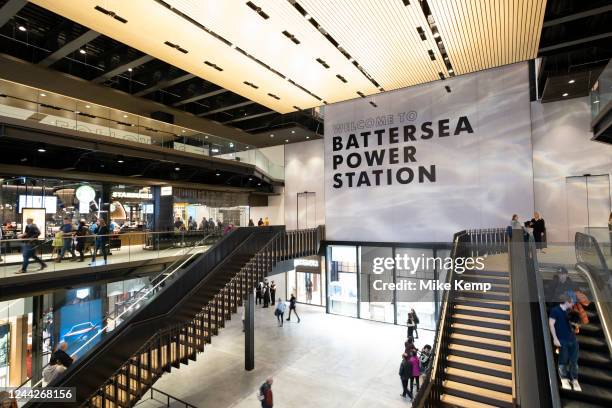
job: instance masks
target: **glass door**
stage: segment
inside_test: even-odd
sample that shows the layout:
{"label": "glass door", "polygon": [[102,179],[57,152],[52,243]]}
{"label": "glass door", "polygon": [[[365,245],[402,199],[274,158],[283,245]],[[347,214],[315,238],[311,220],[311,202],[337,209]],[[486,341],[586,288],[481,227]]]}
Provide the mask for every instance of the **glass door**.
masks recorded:
{"label": "glass door", "polygon": [[302,192],[297,194],[297,229],[303,229],[316,228],[316,192]]}
{"label": "glass door", "polygon": [[608,227],[608,219],[611,211],[610,178],[608,174],[603,175],[591,175],[566,177],[566,184],[567,215],[568,225],[568,240],[573,243],[576,232],[589,232],[597,237],[599,230],[606,231]]}

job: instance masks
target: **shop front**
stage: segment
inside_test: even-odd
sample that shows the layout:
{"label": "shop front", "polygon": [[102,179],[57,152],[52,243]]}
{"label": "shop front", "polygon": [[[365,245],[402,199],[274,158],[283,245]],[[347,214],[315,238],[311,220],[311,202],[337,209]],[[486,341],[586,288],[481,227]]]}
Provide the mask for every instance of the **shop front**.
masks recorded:
{"label": "shop front", "polygon": [[312,305],[321,306],[325,306],[325,275],[324,264],[317,255],[312,257],[302,258],[293,260],[293,268],[286,273],[286,295],[288,300],[292,294],[296,296],[297,302]]}
{"label": "shop front", "polygon": [[175,223],[175,228],[183,228],[188,230],[223,229],[230,225],[237,227],[248,227],[249,217],[248,193],[230,193],[213,191],[178,188],[173,188],[174,195],[173,212]]}

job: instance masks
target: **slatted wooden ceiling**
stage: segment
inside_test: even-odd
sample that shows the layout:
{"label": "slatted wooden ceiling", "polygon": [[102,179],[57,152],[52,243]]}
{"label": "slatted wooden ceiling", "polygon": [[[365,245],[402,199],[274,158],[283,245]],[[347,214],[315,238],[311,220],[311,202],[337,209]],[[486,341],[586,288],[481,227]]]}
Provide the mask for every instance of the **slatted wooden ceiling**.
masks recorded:
{"label": "slatted wooden ceiling", "polygon": [[[79,0],[78,4],[72,0],[31,0],[37,4],[97,31],[277,111],[283,113],[320,105],[325,101],[330,103],[377,93],[380,89],[391,90],[436,80],[442,75],[448,78],[451,65],[456,75],[529,59],[536,56],[546,0],[427,0],[432,18],[440,34],[451,64],[445,64],[424,11],[418,0],[298,0],[298,8],[289,0],[254,0],[250,2],[264,12],[266,19],[243,0],[164,0],[173,10],[156,0]],[[129,20],[126,25],[94,9],[99,5]],[[164,41],[169,41],[189,51],[186,55],[165,45]],[[332,37],[332,42],[311,22],[311,18]],[[202,26],[224,38],[231,46],[203,30]],[[212,62],[224,71],[205,65],[204,61]],[[426,39],[421,38],[417,26],[423,30]],[[342,54],[337,44],[349,54],[349,58]]]}

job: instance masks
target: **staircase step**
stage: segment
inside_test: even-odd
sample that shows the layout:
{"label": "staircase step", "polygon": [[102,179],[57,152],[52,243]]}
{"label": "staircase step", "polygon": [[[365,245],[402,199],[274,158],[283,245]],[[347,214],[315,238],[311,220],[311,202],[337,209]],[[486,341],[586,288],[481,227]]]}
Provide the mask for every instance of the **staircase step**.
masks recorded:
{"label": "staircase step", "polygon": [[464,274],[462,275],[457,275],[457,279],[459,279],[471,282],[481,282],[490,283],[494,285],[504,285],[508,287],[510,282],[509,277],[494,277],[490,276],[473,274],[469,275]]}
{"label": "staircase step", "polygon": [[[464,367],[471,367],[469,368],[462,368],[471,371],[481,372],[487,374],[511,379],[512,373],[512,367],[508,365],[497,364],[485,361],[476,360],[456,355],[449,355],[447,358],[450,367],[456,364],[460,364]],[[484,370],[479,370],[480,367]]]}
{"label": "staircase step", "polygon": [[472,300],[479,299],[496,300],[505,301],[509,301],[509,295],[507,291],[503,292],[499,292],[489,291],[485,292],[481,291],[460,291],[460,297],[464,298],[468,298]]}
{"label": "staircase step", "polygon": [[456,407],[463,408],[497,408],[493,405],[489,405],[455,396],[454,395],[442,394],[440,398],[440,402],[454,408]]}
{"label": "staircase step", "polygon": [[503,271],[483,270],[467,270],[466,272],[462,274],[463,276],[470,275],[476,275],[480,276],[485,275],[489,276],[502,277],[509,277],[510,275],[508,271]]}
{"label": "staircase step", "polygon": [[499,329],[484,327],[478,325],[473,322],[468,322],[464,323],[452,323],[451,328],[459,330],[466,330],[476,332],[492,334],[509,337],[511,334],[509,329]]}
{"label": "staircase step", "polygon": [[444,392],[446,393],[468,399],[502,408],[513,408],[513,399],[511,394],[499,392],[454,381],[445,380],[443,383]]}
{"label": "staircase step", "polygon": [[451,333],[451,341],[454,343],[461,344],[474,347],[486,348],[490,348],[492,350],[499,351],[507,353],[511,353],[511,343],[507,341],[500,340],[481,337],[459,333]]}
{"label": "staircase step", "polygon": [[477,316],[493,318],[503,320],[510,320],[510,314],[509,310],[499,310],[488,308],[472,306],[468,305],[459,304],[454,306],[455,312],[457,313],[473,315]]}
{"label": "staircase step", "polygon": [[511,359],[504,357],[498,357],[489,355],[482,352],[483,349],[475,349],[478,351],[470,351],[460,348],[457,344],[456,347],[450,349],[450,354],[462,357],[476,360],[478,363],[483,362],[488,362],[500,365],[504,365],[511,366]]}
{"label": "staircase step", "polygon": [[493,306],[501,307],[505,307],[508,311],[510,306],[510,301],[499,300],[483,299],[468,298],[460,296],[454,299],[454,303],[459,304],[464,304],[480,306],[485,307],[495,307]]}
{"label": "staircase step", "polygon": [[460,323],[471,324],[479,326],[484,327],[503,330],[509,330],[510,326],[509,320],[496,319],[492,318],[470,315],[459,313],[454,313],[452,316],[454,322]]}
{"label": "staircase step", "polygon": [[446,377],[445,378],[449,380],[465,383],[470,385],[489,389],[500,392],[511,394],[513,385],[511,379],[504,378],[485,374],[477,372],[460,369],[459,368],[447,367],[445,370]]}
{"label": "staircase step", "polygon": [[490,349],[484,348],[474,347],[455,343],[451,343],[448,348],[452,351],[460,351],[468,353],[479,354],[483,356],[498,358],[498,359],[511,360],[511,355],[510,353],[495,351]]}

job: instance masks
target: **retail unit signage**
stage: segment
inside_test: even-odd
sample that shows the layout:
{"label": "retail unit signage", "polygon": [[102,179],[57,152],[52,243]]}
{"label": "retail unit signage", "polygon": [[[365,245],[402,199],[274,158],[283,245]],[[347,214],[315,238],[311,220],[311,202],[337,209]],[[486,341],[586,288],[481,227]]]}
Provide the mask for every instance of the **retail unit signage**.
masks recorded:
{"label": "retail unit signage", "polygon": [[126,198],[145,199],[152,199],[152,194],[148,193],[138,192],[132,192],[114,191],[116,192],[112,192],[112,197],[115,198]]}
{"label": "retail unit signage", "polygon": [[451,241],[454,232],[464,229],[507,225],[513,213],[530,214],[533,210],[532,164],[529,89],[527,63],[521,63],[418,86],[326,106],[325,135],[325,167],[326,237],[332,240],[398,242]]}
{"label": "retail unit signage", "polygon": [[161,196],[171,196],[172,194],[172,186],[162,186],[160,192]]}

